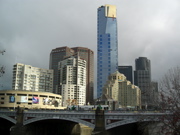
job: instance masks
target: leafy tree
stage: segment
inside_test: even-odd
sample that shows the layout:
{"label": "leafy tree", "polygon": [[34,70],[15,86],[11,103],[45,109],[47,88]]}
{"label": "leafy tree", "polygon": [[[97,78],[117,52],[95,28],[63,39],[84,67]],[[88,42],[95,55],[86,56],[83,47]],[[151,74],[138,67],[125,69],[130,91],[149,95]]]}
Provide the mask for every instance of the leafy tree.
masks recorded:
{"label": "leafy tree", "polygon": [[75,99],[68,99],[67,101],[66,99],[66,103],[69,107],[69,105],[78,105],[78,101]]}

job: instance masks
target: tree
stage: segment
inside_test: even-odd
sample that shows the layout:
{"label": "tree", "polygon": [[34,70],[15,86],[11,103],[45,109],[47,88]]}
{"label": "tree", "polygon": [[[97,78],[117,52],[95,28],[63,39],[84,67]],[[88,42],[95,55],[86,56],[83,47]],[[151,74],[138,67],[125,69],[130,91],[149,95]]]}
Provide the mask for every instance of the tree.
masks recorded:
{"label": "tree", "polygon": [[[180,68],[178,67],[177,67],[169,70],[163,77],[160,84],[160,108],[168,114],[161,118],[161,122],[163,123],[162,128],[162,132],[168,135],[180,135]],[[169,115],[170,114],[172,115]]]}
{"label": "tree", "polygon": [[[3,74],[5,73],[5,68],[6,67],[2,66],[0,68],[0,77],[4,75]],[[1,51],[0,49],[0,54],[4,55],[5,50],[3,50]]]}
{"label": "tree", "polygon": [[78,101],[75,99],[68,99],[67,101],[66,99],[66,103],[69,107],[69,105],[78,105]]}
{"label": "tree", "polygon": [[72,99],[71,101],[71,105],[78,105],[78,101],[76,99]]}

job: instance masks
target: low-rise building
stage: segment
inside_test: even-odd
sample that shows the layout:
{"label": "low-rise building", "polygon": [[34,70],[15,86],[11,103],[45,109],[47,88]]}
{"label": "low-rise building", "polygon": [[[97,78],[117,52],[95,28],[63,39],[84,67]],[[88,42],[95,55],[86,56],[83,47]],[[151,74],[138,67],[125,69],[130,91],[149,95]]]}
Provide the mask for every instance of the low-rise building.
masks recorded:
{"label": "low-rise building", "polygon": [[1,90],[0,93],[0,108],[5,108],[14,109],[19,106],[27,109],[63,109],[62,104],[62,96],[60,95],[55,94],[47,92],[36,92],[26,91],[8,90]]}

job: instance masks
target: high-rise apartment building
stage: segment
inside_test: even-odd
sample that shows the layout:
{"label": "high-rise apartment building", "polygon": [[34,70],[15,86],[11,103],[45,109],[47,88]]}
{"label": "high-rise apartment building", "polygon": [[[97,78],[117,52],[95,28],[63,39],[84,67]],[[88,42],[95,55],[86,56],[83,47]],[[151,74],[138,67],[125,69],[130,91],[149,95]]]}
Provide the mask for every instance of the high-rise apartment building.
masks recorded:
{"label": "high-rise apartment building", "polygon": [[76,52],[74,53],[78,53],[79,56],[86,61],[86,105],[89,101],[90,104],[94,104],[94,52],[91,50],[87,48],[81,47],[73,47],[75,48],[70,48],[72,49]]}
{"label": "high-rise apartment building", "polygon": [[50,54],[50,57],[49,68],[54,70],[53,79],[53,93],[60,94],[61,96],[61,91],[58,90],[58,84],[59,86],[58,81],[58,62],[62,61],[64,58],[64,57],[68,56],[72,56],[70,55],[74,54],[74,51],[71,49],[67,47],[58,47],[60,48],[53,49]]}
{"label": "high-rise apartment building", "polygon": [[32,67],[31,65],[27,65],[19,63],[18,63],[14,65],[13,70],[13,76],[12,89],[15,90],[23,90],[34,91],[51,92],[53,91],[53,70],[49,70],[36,67]]}
{"label": "high-rise apartment building", "polygon": [[132,66],[118,66],[118,71],[126,76],[127,80],[129,80],[133,85],[133,70]]}
{"label": "high-rise apartment building", "polygon": [[92,104],[93,103],[94,91],[94,52],[90,49],[82,47],[75,47],[71,48],[67,47],[60,47],[55,49],[54,48],[51,52],[50,57],[50,64],[49,68],[54,70],[54,83],[53,87],[54,93],[59,94],[61,94],[61,90],[58,88],[59,84],[58,79],[58,62],[59,62],[65,59],[66,57],[78,54],[82,59],[86,60],[86,103],[88,103],[88,102]]}
{"label": "high-rise apartment building", "polygon": [[117,31],[117,27],[116,10],[116,6],[110,5],[106,5],[98,8],[98,12],[97,29],[98,34],[97,35],[97,45],[98,43],[97,50],[98,48],[97,53],[97,97],[100,97],[102,94],[102,89],[107,80],[109,75],[114,72],[118,69],[118,50]]}
{"label": "high-rise apartment building", "polygon": [[107,95],[114,100],[119,102],[119,105],[124,108],[130,107],[138,109],[141,108],[141,90],[136,86],[132,84],[131,83],[131,82],[126,79],[125,75],[120,73],[117,71],[115,72],[109,76],[108,80],[105,85],[103,89],[103,94],[105,94]]}
{"label": "high-rise apartment building", "polygon": [[82,105],[86,104],[86,61],[82,59],[80,59],[78,55],[76,58],[72,56],[71,56],[68,58],[59,62],[59,80],[60,86],[59,86],[62,91],[62,94],[63,106],[71,105],[73,104],[78,105]]}
{"label": "high-rise apartment building", "polygon": [[139,57],[139,58],[135,60],[135,66],[136,68],[134,72],[134,84],[138,86],[141,90],[142,98],[141,96],[142,102],[142,106],[144,106],[144,107],[150,104],[151,102],[151,96],[149,96],[151,93],[151,65],[150,60],[149,60],[145,57]]}

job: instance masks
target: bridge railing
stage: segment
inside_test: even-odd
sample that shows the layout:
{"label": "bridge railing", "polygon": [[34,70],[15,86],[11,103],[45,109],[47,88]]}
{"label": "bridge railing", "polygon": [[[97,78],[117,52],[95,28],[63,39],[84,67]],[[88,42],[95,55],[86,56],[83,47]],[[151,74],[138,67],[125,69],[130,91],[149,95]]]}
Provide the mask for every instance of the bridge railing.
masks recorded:
{"label": "bridge railing", "polygon": [[[168,110],[156,110],[152,111],[151,109],[151,111],[145,110],[134,111],[128,110],[105,110],[105,113],[132,113],[136,114],[151,113],[172,113]],[[43,109],[26,109],[23,111],[28,112],[63,112],[76,113],[74,112],[79,113],[95,113],[95,110],[57,110],[53,109],[55,110]],[[0,108],[0,112],[10,111],[14,112],[12,111],[17,111],[17,109],[16,109]]]}

